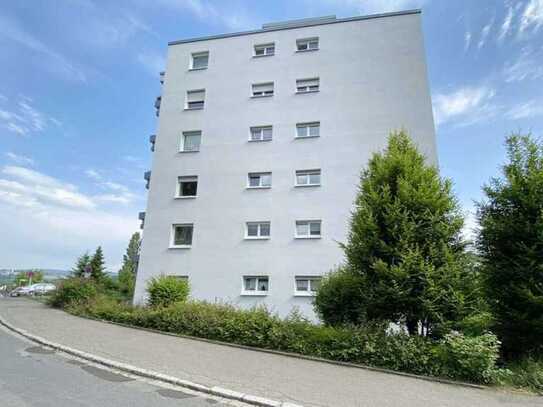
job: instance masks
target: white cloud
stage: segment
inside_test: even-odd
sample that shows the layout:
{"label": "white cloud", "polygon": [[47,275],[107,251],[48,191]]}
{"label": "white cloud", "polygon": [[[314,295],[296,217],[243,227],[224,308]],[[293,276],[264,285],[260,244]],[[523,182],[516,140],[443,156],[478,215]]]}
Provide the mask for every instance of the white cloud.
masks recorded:
{"label": "white cloud", "polygon": [[539,49],[534,49],[530,47],[526,47],[521,50],[519,57],[513,62],[506,62],[503,72],[504,78],[506,82],[516,82],[526,80],[535,80],[543,77],[543,48]]}
{"label": "white cloud", "polygon": [[477,46],[480,50],[485,44],[494,23],[494,17],[488,24],[484,26],[481,32],[479,41],[477,45]]}
{"label": "white cloud", "polygon": [[12,152],[8,152],[4,154],[12,161],[17,164],[29,166],[35,165],[35,161],[31,158],[26,156],[16,154]]}
{"label": "white cloud", "polygon": [[92,199],[78,192],[76,187],[70,184],[62,182],[56,179],[36,171],[20,166],[5,166],[1,172],[3,175],[11,177],[12,179],[4,179],[0,178],[0,200],[6,199],[13,203],[18,202],[24,206],[32,206],[38,208],[53,206],[70,207],[74,208],[87,209],[94,208],[95,204]]}
{"label": "white cloud", "polygon": [[85,174],[90,178],[94,180],[101,180],[102,178],[102,177],[99,172],[93,169],[87,169],[86,171],[85,169]]}
{"label": "white cloud", "polygon": [[165,57],[161,54],[154,52],[140,52],[137,56],[138,61],[150,75],[158,79],[160,72],[165,70],[165,66],[166,62]]}
{"label": "white cloud", "polygon": [[77,67],[63,55],[39,40],[26,31],[17,21],[8,19],[4,16],[0,15],[0,36],[9,39],[17,44],[41,55],[44,57],[43,62],[47,69],[69,80],[81,82],[86,82],[86,76],[81,69]]}
{"label": "white cloud", "polygon": [[368,14],[401,11],[411,9],[420,8],[425,4],[429,2],[429,0],[321,0],[322,2],[339,7],[355,8],[361,13]]}
{"label": "white cloud", "polygon": [[15,105],[16,111],[0,110],[0,127],[4,127],[11,132],[24,136],[40,133],[42,132],[52,123],[59,127],[63,124],[60,121],[34,107],[32,99],[20,95],[19,100]]}
{"label": "white cloud", "polygon": [[221,2],[215,2],[207,0],[157,0],[153,5],[157,4],[178,11],[185,12],[189,12],[195,16],[204,23],[221,25],[231,30],[239,30],[253,27],[258,24],[258,19],[250,15],[248,10],[239,5],[234,7],[227,5],[222,7],[218,6]]}
{"label": "white cloud", "polygon": [[537,116],[543,115],[543,103],[535,100],[529,101],[516,106],[507,111],[506,116],[511,119],[517,120],[520,119],[529,118]]}
{"label": "white cloud", "polygon": [[437,125],[443,124],[452,120],[456,120],[458,125],[466,125],[473,124],[493,116],[496,112],[496,107],[490,102],[495,95],[495,91],[492,87],[483,86],[473,87],[465,86],[448,93],[439,93],[433,96],[434,117]]}
{"label": "white cloud", "polygon": [[[78,255],[87,250],[93,250],[97,245],[102,245],[111,264],[118,264],[131,233],[138,230],[137,208],[126,206],[130,201],[130,192],[120,184],[108,183],[103,186],[118,192],[92,196],[83,193],[75,186],[45,174],[20,166],[4,166],[0,172],[0,229],[10,232],[0,234],[0,246],[2,250],[0,267],[69,267]],[[122,204],[118,207],[102,206],[109,204]]]}
{"label": "white cloud", "polygon": [[464,37],[464,51],[467,51],[469,48],[471,44],[472,36],[471,32],[467,31],[466,30]]}
{"label": "white cloud", "polygon": [[500,31],[498,37],[498,42],[502,42],[510,33],[512,28],[512,24],[514,17],[514,10],[512,6],[509,6],[507,13],[502,24],[500,28]]}
{"label": "white cloud", "polygon": [[529,31],[535,32],[539,30],[543,25],[543,0],[529,0],[526,5],[523,12],[520,20],[519,33],[521,36],[525,34]]}

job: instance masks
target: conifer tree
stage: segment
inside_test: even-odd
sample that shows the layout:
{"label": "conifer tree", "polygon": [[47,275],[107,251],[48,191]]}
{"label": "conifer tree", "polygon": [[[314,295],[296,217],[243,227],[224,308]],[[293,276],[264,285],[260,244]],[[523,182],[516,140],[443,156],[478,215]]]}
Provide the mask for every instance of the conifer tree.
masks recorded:
{"label": "conifer tree", "polygon": [[[478,310],[480,296],[473,269],[467,266],[465,244],[462,239],[463,217],[453,193],[451,181],[441,178],[436,167],[428,164],[404,131],[390,134],[387,149],[382,153],[375,153],[362,173],[347,241],[344,245],[348,269],[362,280],[360,294],[364,297],[365,319],[404,323],[410,334],[437,334],[440,330],[453,328],[464,317]],[[474,284],[465,284],[469,280]]]}
{"label": "conifer tree", "polygon": [[501,178],[494,178],[483,189],[487,200],[478,204],[478,218],[481,229],[478,239],[478,248],[483,261],[483,276],[490,307],[493,312],[496,323],[494,329],[502,341],[506,354],[512,356],[532,351],[543,351],[543,143],[536,141],[528,135],[511,135],[506,141],[508,161],[503,167]]}
{"label": "conifer tree", "polygon": [[78,277],[83,277],[87,266],[90,264],[90,260],[91,260],[89,255],[88,252],[86,252],[78,258],[76,264],[72,270],[72,272],[73,276]]}
{"label": "conifer tree", "polygon": [[141,242],[140,238],[140,234],[137,232],[132,235],[125,253],[123,256],[123,264],[118,274],[119,276],[119,282],[121,291],[126,294],[131,296],[133,293],[135,282],[138,261]]}
{"label": "conifer tree", "polygon": [[105,261],[103,253],[101,246],[98,246],[95,252],[90,261],[91,271],[91,277],[97,281],[102,281],[105,276]]}

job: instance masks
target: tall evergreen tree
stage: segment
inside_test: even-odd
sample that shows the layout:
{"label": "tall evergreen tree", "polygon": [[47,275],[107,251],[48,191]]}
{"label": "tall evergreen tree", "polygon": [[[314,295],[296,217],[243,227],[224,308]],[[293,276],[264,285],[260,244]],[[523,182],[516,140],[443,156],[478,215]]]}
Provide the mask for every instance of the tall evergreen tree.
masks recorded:
{"label": "tall evergreen tree", "polygon": [[141,242],[140,238],[140,234],[137,232],[132,235],[125,253],[123,256],[123,264],[118,274],[119,278],[120,289],[126,294],[131,296],[133,293],[138,262]]}
{"label": "tall evergreen tree", "polygon": [[102,281],[105,276],[105,261],[103,253],[101,246],[98,246],[95,252],[90,261],[91,271],[91,277],[97,281]]}
{"label": "tall evergreen tree", "polygon": [[437,168],[426,164],[424,156],[420,154],[406,133],[391,133],[387,149],[382,153],[375,153],[362,173],[347,242],[344,246],[348,268],[363,280],[360,295],[364,295],[366,318],[372,320],[403,322],[411,334],[418,334],[418,328],[422,326],[422,334],[434,334],[445,327],[449,328],[476,309],[479,295],[474,285],[466,287],[465,279],[475,280],[471,268],[465,267],[467,260],[464,243],[461,237],[463,220],[449,180],[440,178]]}
{"label": "tall evergreen tree", "polygon": [[505,352],[510,355],[543,349],[543,143],[536,141],[529,136],[513,135],[506,140],[508,162],[504,165],[502,178],[494,178],[483,188],[487,200],[478,204],[478,217],[481,229],[478,239],[478,246],[483,262],[483,275],[488,298],[496,323],[495,329],[503,343]]}
{"label": "tall evergreen tree", "polygon": [[86,252],[78,258],[77,261],[76,265],[72,268],[72,274],[76,277],[83,277],[84,274],[87,266],[90,264],[90,260],[91,260],[89,255],[88,252]]}

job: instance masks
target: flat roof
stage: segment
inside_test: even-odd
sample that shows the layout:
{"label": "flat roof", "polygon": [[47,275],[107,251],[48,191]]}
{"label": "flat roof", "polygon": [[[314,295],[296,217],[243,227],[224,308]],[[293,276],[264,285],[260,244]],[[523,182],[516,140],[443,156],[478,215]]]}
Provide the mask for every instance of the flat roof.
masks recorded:
{"label": "flat roof", "polygon": [[172,41],[168,43],[168,46],[187,43],[210,40],[241,36],[283,30],[295,29],[305,27],[340,23],[364,20],[412,14],[421,14],[421,8],[402,11],[376,14],[343,18],[332,18],[335,16],[330,16],[311,18],[281,22],[276,23],[264,24],[262,29],[251,30],[231,33],[192,38],[180,40]]}

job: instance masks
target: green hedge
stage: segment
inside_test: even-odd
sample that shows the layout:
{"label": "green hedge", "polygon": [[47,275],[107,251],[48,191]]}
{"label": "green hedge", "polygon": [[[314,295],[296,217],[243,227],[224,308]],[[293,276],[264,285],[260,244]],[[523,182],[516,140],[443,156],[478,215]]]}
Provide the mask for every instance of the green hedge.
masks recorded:
{"label": "green hedge", "polygon": [[70,309],[73,313],[130,325],[180,334],[269,349],[291,352],[339,361],[351,362],[422,375],[439,376],[482,383],[494,383],[499,372],[495,365],[498,354],[499,343],[494,335],[488,334],[476,337],[465,337],[460,334],[446,337],[441,341],[399,333],[387,334],[383,326],[344,328],[316,325],[296,315],[283,320],[262,308],[242,310],[226,304],[214,304],[192,301],[174,304],[168,307],[155,308],[133,307],[99,295],[93,300],[83,303],[73,303]]}
{"label": "green hedge", "polygon": [[148,304],[153,307],[166,307],[178,302],[184,302],[188,297],[190,289],[187,279],[180,279],[173,276],[166,276],[162,275],[151,279],[150,280],[147,286],[147,291],[149,295]]}

